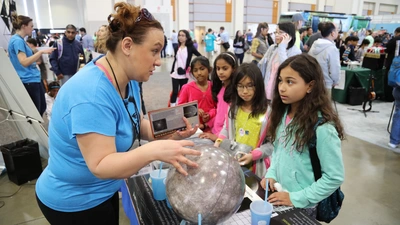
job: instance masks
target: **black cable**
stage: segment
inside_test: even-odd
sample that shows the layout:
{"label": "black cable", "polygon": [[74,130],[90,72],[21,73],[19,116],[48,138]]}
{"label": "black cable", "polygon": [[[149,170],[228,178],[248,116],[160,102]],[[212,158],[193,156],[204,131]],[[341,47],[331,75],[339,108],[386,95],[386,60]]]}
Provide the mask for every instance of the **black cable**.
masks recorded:
{"label": "black cable", "polygon": [[5,204],[5,202],[4,201],[0,201],[0,208],[2,208]]}
{"label": "black cable", "polygon": [[0,198],[9,198],[14,196],[15,195],[21,190],[22,186],[20,186],[18,190],[14,193],[10,195],[0,196]]}

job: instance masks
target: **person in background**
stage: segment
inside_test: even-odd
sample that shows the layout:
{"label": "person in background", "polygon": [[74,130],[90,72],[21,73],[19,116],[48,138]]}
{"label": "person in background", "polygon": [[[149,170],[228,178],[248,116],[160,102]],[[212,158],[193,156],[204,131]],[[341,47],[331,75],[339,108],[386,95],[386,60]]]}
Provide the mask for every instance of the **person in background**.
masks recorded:
{"label": "person in background", "polygon": [[300,35],[300,39],[302,40],[300,43],[300,50],[303,52],[305,52],[304,48],[304,44],[303,42],[304,38],[307,34],[307,32],[306,28],[301,28],[299,31]]}
{"label": "person in background", "polygon": [[94,41],[92,36],[88,35],[87,36],[86,29],[82,27],[82,28],[79,29],[80,34],[82,38],[82,45],[84,49],[90,51],[94,51]]}
{"label": "person in background", "polygon": [[[390,143],[394,144],[390,147],[396,146],[397,148],[400,143],[400,88],[393,88],[389,85],[385,85],[384,88],[385,97],[385,101],[391,101],[395,100],[395,104],[396,110],[393,118],[391,135],[391,139]],[[385,51],[387,53],[387,57],[385,63],[386,70],[385,72],[384,83],[387,84],[388,82],[388,72],[391,67],[393,60],[395,56],[396,46],[396,42],[400,40],[400,27],[397,27],[394,32],[394,35],[392,39],[388,41]]]}
{"label": "person in background", "polygon": [[57,48],[57,50],[52,52],[50,56],[50,62],[52,66],[52,69],[57,76],[57,78],[60,82],[61,86],[65,84],[78,70],[79,66],[80,56],[81,55],[85,57],[84,51],[81,43],[75,39],[76,33],[77,35],[77,30],[75,26],[69,23],[66,27],[64,38],[56,40],[53,46]]}
{"label": "person in background", "polygon": [[336,48],[339,49],[340,49],[343,44],[343,40],[342,39],[343,33],[341,32],[340,31],[336,39],[334,40]]}
{"label": "person in background", "polygon": [[300,49],[301,49],[300,44],[302,40],[301,40],[299,31],[302,27],[305,21],[305,20],[302,15],[303,14],[297,13],[292,16],[292,22],[294,23],[296,30],[296,39],[295,46]]}
{"label": "person in background", "polygon": [[370,45],[369,43],[368,48],[372,47],[374,43],[374,38],[372,30],[367,30],[366,35],[368,35],[364,38],[370,41]]}
{"label": "person in background", "polygon": [[243,63],[244,53],[245,41],[243,37],[242,33],[239,29],[236,33],[235,38],[233,42],[234,52],[239,61],[239,65]]}
{"label": "person in background", "polygon": [[374,41],[373,47],[378,47],[376,48],[383,47],[383,43],[382,38],[378,37],[376,37],[375,36]]}
{"label": "person in background", "polygon": [[172,43],[173,47],[173,49],[176,49],[178,46],[178,35],[175,30],[172,30],[172,34],[170,39]]}
{"label": "person in background", "polygon": [[356,61],[355,54],[355,45],[356,47],[359,39],[357,36],[348,36],[345,40],[345,41],[344,45],[340,48],[341,58],[341,65],[343,66],[347,66],[347,64],[353,61]]}
{"label": "person in background", "polygon": [[303,41],[303,44],[307,43],[308,39],[312,36],[313,32],[313,31],[312,27],[307,27],[305,28],[306,30],[306,35],[304,37],[302,41]]}
{"label": "person in background", "polygon": [[228,51],[229,47],[227,46],[230,46],[229,41],[230,37],[229,39],[229,35],[228,33],[222,25],[220,28],[220,42],[221,46],[220,49],[220,53],[222,53]]}
{"label": "person in background", "polygon": [[188,31],[192,40],[195,40],[194,32],[190,29],[188,29]]}
{"label": "person in background", "polygon": [[49,122],[51,119],[51,114],[53,105],[58,92],[60,88],[60,86],[59,82],[55,81],[53,82],[51,82],[48,86],[48,91],[45,95],[46,103],[46,115]]}
{"label": "person in background", "polygon": [[317,33],[312,34],[305,44],[304,45],[304,50],[308,52],[311,48],[314,42],[319,39],[322,38],[321,31],[321,27],[323,24],[324,23],[319,23],[318,25],[318,29]]}
{"label": "person in background", "polygon": [[[269,115],[270,123],[268,127],[268,133],[274,148],[271,158],[271,165],[261,183],[262,188],[274,192],[268,196],[268,202],[274,205],[293,206],[301,209],[311,217],[316,217],[316,207],[318,203],[329,196],[340,187],[344,180],[344,166],[342,154],[341,142],[344,138],[344,130],[339,117],[333,108],[325,89],[324,78],[320,66],[315,58],[304,53],[289,58],[279,67],[274,90],[274,98],[272,102],[271,114]],[[309,144],[315,136],[316,142],[316,150],[321,167],[322,177],[315,181],[309,150]],[[279,183],[284,191],[276,192],[275,183]],[[268,179],[268,187],[265,183]]]}
{"label": "person in background", "polygon": [[365,49],[369,44],[369,40],[365,39],[364,39],[355,54],[355,59],[360,62],[364,61],[363,60],[364,54],[365,56],[366,49]]}
{"label": "person in background", "polygon": [[194,39],[193,42],[193,46],[194,46],[197,51],[198,49],[198,44],[196,39]]}
{"label": "person in background", "polygon": [[216,38],[214,34],[212,29],[210,28],[209,28],[207,33],[205,37],[206,52],[206,56],[209,60],[211,65],[212,61],[212,58],[214,50],[214,46]]}
{"label": "person in background", "polygon": [[294,45],[296,37],[295,34],[296,30],[294,24],[289,22],[279,23],[276,30],[276,44],[272,45],[265,54],[263,58],[260,62],[260,69],[264,79],[264,84],[266,91],[266,97],[270,102],[273,98],[273,93],[277,72],[278,67],[289,57],[296,55],[301,54],[301,50]]}
{"label": "person in background", "polygon": [[170,99],[170,106],[175,106],[178,95],[183,85],[184,85],[188,82],[190,69],[189,66],[193,55],[199,56],[201,55],[194,46],[192,40],[188,31],[186,30],[180,30],[178,33],[179,47],[175,48],[174,51],[175,55],[170,74],[172,81],[172,93]]}
{"label": "person in background", "polygon": [[257,31],[252,43],[250,50],[253,57],[253,58],[252,62],[256,64],[257,64],[267,51],[270,45],[267,41],[268,29],[269,31],[268,23],[264,22],[258,24]]}
{"label": "person in background", "polygon": [[[36,61],[36,63],[40,70],[41,76],[41,80],[45,89],[45,93],[46,92],[48,91],[47,76],[47,69],[43,59],[43,55],[39,57],[38,61]],[[28,45],[32,50],[34,54],[38,52],[39,51],[37,48],[37,43],[36,39],[32,38],[28,38],[26,42],[27,42]]]}
{"label": "person in background", "polygon": [[8,53],[12,64],[39,113],[42,117],[45,111],[46,107],[45,96],[45,90],[41,82],[41,74],[37,67],[36,68],[36,63],[43,54],[49,54],[53,52],[55,48],[44,49],[46,50],[40,50],[35,53],[31,50],[23,38],[32,34],[33,26],[33,22],[31,18],[23,15],[17,15],[14,11],[11,16],[12,18],[12,24],[16,32],[11,38],[8,45]]}
{"label": "person in background", "polygon": [[164,44],[163,48],[161,52],[161,58],[166,58],[166,49],[168,41],[166,36],[165,35],[164,33]]}
{"label": "person in background", "polygon": [[323,37],[323,38],[316,40],[312,46],[308,54],[316,59],[321,67],[324,78],[325,86],[327,95],[331,100],[331,91],[333,87],[339,83],[341,66],[340,63],[340,56],[339,51],[336,47],[334,41],[338,37],[338,32],[337,28],[335,24],[331,22],[325,22],[319,24],[320,33]]}
{"label": "person in background", "polygon": [[[161,63],[160,52],[164,44],[163,27],[146,9],[133,6],[124,2],[119,2],[114,5],[115,12],[109,16],[109,36],[106,42],[108,53],[92,61],[81,70],[68,82],[58,92],[52,111],[51,123],[49,125],[49,162],[36,183],[36,196],[39,207],[49,223],[58,225],[77,224],[119,225],[119,202],[118,191],[124,182],[124,178],[129,178],[154,160],[162,161],[170,164],[183,174],[188,175],[181,165],[199,166],[184,156],[191,155],[198,156],[202,153],[184,146],[194,146],[193,142],[187,140],[175,141],[194,135],[198,126],[192,127],[188,120],[182,117],[187,129],[165,136],[170,140],[155,140],[152,134],[150,122],[141,115],[140,96],[138,82],[146,82]],[[151,141],[131,150],[136,138]]]}
{"label": "person in background", "polygon": [[95,52],[101,53],[102,54],[107,54],[106,41],[108,37],[108,26],[106,25],[102,25],[97,32],[97,40],[95,44]]}
{"label": "person in background", "polygon": [[251,31],[251,29],[248,29],[248,30],[245,35],[246,35],[246,39],[248,46],[252,46],[253,34]]}

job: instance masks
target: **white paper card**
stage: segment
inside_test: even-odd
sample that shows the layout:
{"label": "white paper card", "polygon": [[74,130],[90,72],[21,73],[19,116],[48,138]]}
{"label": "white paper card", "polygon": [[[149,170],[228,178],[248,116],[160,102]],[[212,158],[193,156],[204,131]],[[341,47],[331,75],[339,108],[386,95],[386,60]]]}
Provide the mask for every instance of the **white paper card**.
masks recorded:
{"label": "white paper card", "polygon": [[342,90],[346,89],[345,88],[346,75],[346,71],[344,70],[340,70],[340,74],[339,83],[336,87],[335,85],[335,89]]}

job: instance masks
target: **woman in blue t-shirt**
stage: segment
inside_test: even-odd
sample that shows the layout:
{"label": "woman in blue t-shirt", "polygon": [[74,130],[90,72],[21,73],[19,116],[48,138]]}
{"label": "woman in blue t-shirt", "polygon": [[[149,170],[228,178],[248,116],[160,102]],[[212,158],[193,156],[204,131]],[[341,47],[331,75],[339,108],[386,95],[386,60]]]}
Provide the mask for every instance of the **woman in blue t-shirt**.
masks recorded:
{"label": "woman in blue t-shirt", "polygon": [[11,37],[8,47],[8,51],[11,62],[25,87],[32,100],[39,112],[41,116],[42,116],[46,109],[45,93],[44,88],[41,82],[41,76],[40,72],[36,66],[36,61],[38,61],[42,54],[48,54],[55,50],[52,48],[44,50],[40,50],[34,54],[30,47],[26,44],[24,38],[28,36],[32,35],[33,27],[33,23],[31,18],[22,15],[18,15],[14,12],[12,15],[12,20],[13,28],[16,29],[16,34]]}
{"label": "woman in blue t-shirt", "polygon": [[[107,44],[108,53],[93,60],[75,74],[59,91],[52,110],[52,118],[49,128],[49,156],[48,164],[36,183],[36,193],[39,207],[50,224],[76,224],[117,225],[119,218],[119,200],[117,192],[123,183],[123,178],[128,178],[153,161],[157,160],[169,163],[183,174],[188,175],[181,165],[198,166],[184,155],[199,155],[201,153],[183,146],[193,146],[193,142],[185,140],[176,141],[190,136],[196,132],[198,125],[193,128],[185,118],[187,130],[176,132],[168,137],[171,140],[162,140],[154,141],[149,123],[141,113],[141,102],[138,82],[144,82],[148,80],[157,66],[161,65],[160,53],[164,45],[163,27],[147,10],[120,1],[113,6],[116,12],[109,17]],[[136,148],[130,151],[137,138],[151,141]]]}

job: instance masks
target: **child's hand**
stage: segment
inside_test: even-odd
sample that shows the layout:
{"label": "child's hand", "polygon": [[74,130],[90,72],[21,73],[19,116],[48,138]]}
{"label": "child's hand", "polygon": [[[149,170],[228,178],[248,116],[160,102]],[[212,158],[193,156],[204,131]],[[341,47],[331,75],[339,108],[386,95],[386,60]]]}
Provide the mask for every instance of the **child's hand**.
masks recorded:
{"label": "child's hand", "polygon": [[206,123],[210,120],[210,116],[209,113],[204,113],[202,117],[203,122]]}
{"label": "child's hand", "polygon": [[252,162],[252,154],[250,153],[248,154],[246,154],[238,160],[240,165],[246,165]]}
{"label": "child's hand", "polygon": [[205,132],[203,134],[202,132],[199,136],[199,138],[209,139],[213,141],[216,141],[218,137],[217,136],[217,135],[211,133]]}
{"label": "child's hand", "polygon": [[290,34],[286,34],[286,33],[282,35],[282,41],[281,42],[282,44],[286,44],[287,45],[291,40],[292,38],[288,35]]}
{"label": "child's hand", "polygon": [[202,117],[204,116],[204,110],[203,110],[199,108],[198,111],[199,116]]}
{"label": "child's hand", "polygon": [[273,192],[268,198],[268,202],[269,202],[273,205],[280,205],[289,206],[293,206],[292,201],[291,203],[290,197],[288,192]]}
{"label": "child's hand", "polygon": [[276,182],[274,179],[270,178],[263,178],[261,182],[260,181],[261,186],[265,189],[263,190],[266,190],[266,180],[268,179],[269,186],[268,190],[272,192],[275,192],[276,190],[274,186],[274,185]]}

